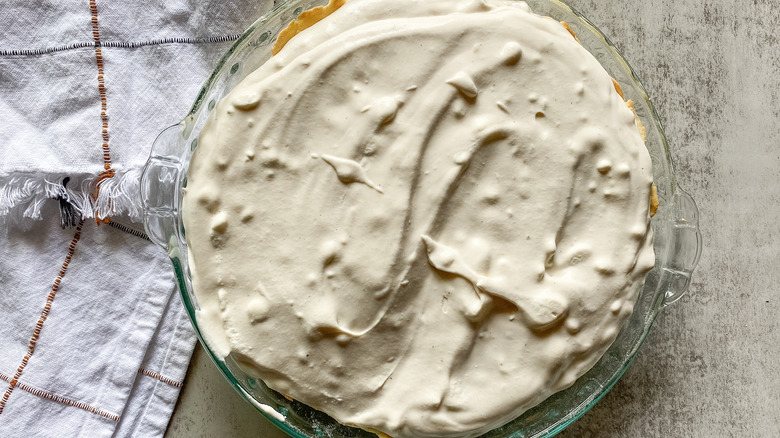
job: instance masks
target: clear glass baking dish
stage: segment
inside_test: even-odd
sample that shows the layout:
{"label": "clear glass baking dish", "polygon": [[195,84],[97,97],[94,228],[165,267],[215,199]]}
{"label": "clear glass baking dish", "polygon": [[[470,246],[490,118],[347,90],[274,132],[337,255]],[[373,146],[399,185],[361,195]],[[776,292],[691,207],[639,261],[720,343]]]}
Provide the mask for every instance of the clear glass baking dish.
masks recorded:
{"label": "clear glass baking dish", "polygon": [[[651,223],[655,234],[656,265],[647,276],[633,314],[601,360],[571,387],[552,396],[542,403],[509,423],[481,436],[488,438],[552,437],[581,416],[611,389],[627,368],[645,339],[657,315],[668,305],[679,299],[687,290],[702,247],[697,208],[692,198],[677,185],[667,143],[661,124],[643,87],[627,63],[603,34],[584,17],[559,0],[526,0],[535,12],[568,23],[584,47],[590,51],[622,87],[625,97],[634,101],[637,114],[647,129],[647,146],[653,162],[654,179],[660,199],[660,208]],[[195,315],[197,305],[190,281],[185,234],[181,218],[182,189],[186,186],[190,156],[197,146],[199,132],[215,103],[252,71],[271,57],[270,49],[278,33],[303,10],[326,3],[328,0],[290,0],[282,3],[247,29],[222,58],[202,88],[188,115],[179,123],[163,131],[155,141],[141,180],[145,227],[151,239],[165,249],[171,259],[182,297],[198,336],[214,362],[238,392],[280,428],[293,437],[310,438],[375,437],[371,433],[341,425],[326,415],[298,402],[289,400],[244,373],[230,357],[224,360],[216,357],[202,338]],[[269,408],[282,415],[274,415]]]}

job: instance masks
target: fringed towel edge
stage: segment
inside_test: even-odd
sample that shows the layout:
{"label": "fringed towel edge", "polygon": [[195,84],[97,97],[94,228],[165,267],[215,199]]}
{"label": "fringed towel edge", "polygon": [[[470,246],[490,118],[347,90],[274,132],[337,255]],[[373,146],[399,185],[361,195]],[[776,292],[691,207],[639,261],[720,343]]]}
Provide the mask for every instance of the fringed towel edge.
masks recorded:
{"label": "fringed towel edge", "polygon": [[58,201],[62,227],[74,226],[82,219],[95,219],[100,220],[116,216],[126,216],[133,222],[140,222],[142,218],[140,187],[141,167],[114,171],[113,176],[108,178],[101,175],[65,175],[16,173],[9,175],[0,175],[0,227],[5,228],[14,227],[29,228],[32,220],[43,220],[43,208],[46,202]]}

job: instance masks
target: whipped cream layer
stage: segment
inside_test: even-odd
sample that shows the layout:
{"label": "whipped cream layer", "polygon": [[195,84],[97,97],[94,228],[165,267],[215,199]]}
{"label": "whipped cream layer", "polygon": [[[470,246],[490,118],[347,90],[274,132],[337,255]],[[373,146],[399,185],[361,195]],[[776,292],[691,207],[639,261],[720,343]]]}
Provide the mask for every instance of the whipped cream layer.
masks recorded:
{"label": "whipped cream layer", "polygon": [[291,39],[283,49],[222,99],[211,113],[191,162],[183,209],[193,286],[200,308],[195,316],[208,344],[220,356],[232,355],[245,371],[264,380],[273,389],[327,413],[341,422],[399,437],[473,436],[508,421],[572,383],[598,361],[630,314],[645,275],[654,262],[649,221],[651,162],[631,111],[615,90],[610,76],[559,22],[532,14],[523,2],[427,0],[351,0],[331,15]]}

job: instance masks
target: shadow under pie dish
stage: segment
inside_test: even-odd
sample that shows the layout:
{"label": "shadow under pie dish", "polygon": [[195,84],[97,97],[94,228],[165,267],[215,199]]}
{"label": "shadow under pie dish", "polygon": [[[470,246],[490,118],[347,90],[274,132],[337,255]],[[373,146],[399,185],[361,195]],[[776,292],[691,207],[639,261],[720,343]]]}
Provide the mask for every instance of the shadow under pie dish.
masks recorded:
{"label": "shadow under pie dish", "polygon": [[[421,8],[438,21],[412,20],[419,31],[410,38],[401,32],[402,47],[378,45],[363,53],[361,41],[385,40],[399,28],[391,19],[367,29],[350,29],[347,54],[327,46],[307,59],[307,44],[319,45],[316,30],[339,33],[339,21],[365,3],[386,12],[376,1],[354,1],[298,36],[268,62],[277,34],[299,14],[319,2],[293,2],[280,6],[247,30],[219,63],[185,121],[163,132],[156,141],[142,181],[147,231],[169,251],[190,316],[211,356],[238,390],[292,436],[371,436],[370,432],[346,426],[296,400],[304,401],[364,429],[383,430],[397,436],[547,436],[557,432],[587,410],[613,385],[638,349],[657,313],[684,292],[701,248],[694,202],[676,186],[663,134],[646,95],[628,67],[598,31],[558,2],[528,1],[534,12],[552,19],[520,14],[575,57],[586,49],[596,58],[578,57],[584,75],[604,67],[597,79],[571,82],[562,95],[543,87],[538,94],[493,85],[494,72],[525,66],[544,69],[546,52],[558,50],[535,38],[490,42],[478,29],[501,26],[507,16],[495,17],[482,2],[426,2]],[[311,87],[274,83],[286,69],[315,70],[329,58],[348,59],[350,53],[358,53],[365,66],[345,76],[349,83],[314,77]],[[605,139],[586,129],[567,142],[565,128],[587,118],[562,101],[570,95],[596,100],[611,112],[598,115],[607,121]],[[378,404],[374,414],[407,399],[418,408],[395,418],[363,419],[361,409],[348,406],[351,398],[387,388],[389,404]],[[641,145],[638,126],[646,127],[646,160],[654,174],[642,176],[642,156],[633,161],[608,154],[629,135]],[[419,48],[451,62],[416,78],[403,69]],[[651,222],[656,266],[650,272],[641,219],[646,230],[651,180],[657,188],[661,206]],[[410,134],[425,136],[429,125],[444,125],[449,136],[434,135],[411,152],[386,146],[411,143]],[[235,123],[268,127],[250,141],[230,138]],[[629,248],[629,256],[610,263],[593,239],[610,241],[609,255]],[[404,297],[427,313],[410,317],[394,304]],[[273,320],[286,322],[257,339],[257,345],[244,339]],[[616,218],[577,214],[580,203],[586,211],[609,205]],[[579,287],[552,272],[585,272]],[[285,126],[301,108],[312,111],[301,126]],[[452,385],[439,379],[460,375],[477,376],[475,381]],[[501,367],[530,359],[540,362],[519,372]],[[412,381],[418,392],[388,382],[393,375]],[[531,170],[515,173],[510,157],[521,157]],[[295,386],[305,369],[314,369],[309,387]],[[579,299],[593,289],[613,291],[592,301]],[[536,150],[562,134],[559,150]],[[571,230],[608,228],[609,233],[572,234]],[[339,61],[323,71],[337,72],[353,65]],[[385,351],[371,357],[370,335]],[[441,38],[458,25],[465,26],[456,39]],[[274,224],[242,235],[241,226]],[[500,218],[512,226],[479,227]],[[422,319],[446,330],[420,329]],[[214,172],[211,184],[201,176],[205,167]],[[337,359],[350,350],[360,352],[342,363]],[[345,302],[360,303],[354,312],[343,311]],[[316,213],[296,225],[301,210]],[[533,350],[526,345],[546,342],[556,345]],[[300,191],[300,201],[285,199],[286,193]],[[368,240],[377,245],[371,252],[360,251]],[[522,218],[552,218],[548,221],[516,222]],[[582,184],[552,184],[565,177]],[[252,190],[233,190],[251,179]],[[558,22],[567,21],[578,42]],[[631,100],[638,122],[622,100]],[[324,128],[339,125],[335,139]],[[337,224],[353,224],[344,236]],[[293,400],[269,389],[260,377]],[[222,325],[228,335],[206,328]],[[522,381],[538,369],[542,377]],[[208,321],[215,315],[226,315],[223,322]],[[594,314],[598,323],[580,325]],[[294,132],[294,142],[285,139],[284,132]],[[425,392],[439,386],[436,398]],[[287,277],[288,291],[277,282]],[[437,38],[421,43],[431,31]],[[483,343],[496,348],[478,352]],[[297,172],[309,179],[289,179]],[[439,352],[423,354],[428,345]],[[247,197],[262,200],[253,206]]]}

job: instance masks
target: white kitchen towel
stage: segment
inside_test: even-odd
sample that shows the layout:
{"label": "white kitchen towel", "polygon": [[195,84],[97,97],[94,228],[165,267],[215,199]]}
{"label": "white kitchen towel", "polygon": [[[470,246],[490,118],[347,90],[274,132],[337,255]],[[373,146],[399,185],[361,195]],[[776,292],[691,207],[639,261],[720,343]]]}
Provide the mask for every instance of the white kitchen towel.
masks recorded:
{"label": "white kitchen towel", "polygon": [[[210,71],[240,32],[272,6],[271,0],[244,1],[192,0],[111,2],[100,0],[36,0],[4,3],[0,10],[0,305],[0,437],[95,437],[107,436],[162,437],[183,382],[195,338],[175,287],[171,266],[164,252],[143,235],[138,202],[138,178],[156,134],[184,117]],[[96,217],[111,222],[97,224]]]}

